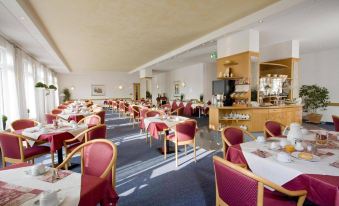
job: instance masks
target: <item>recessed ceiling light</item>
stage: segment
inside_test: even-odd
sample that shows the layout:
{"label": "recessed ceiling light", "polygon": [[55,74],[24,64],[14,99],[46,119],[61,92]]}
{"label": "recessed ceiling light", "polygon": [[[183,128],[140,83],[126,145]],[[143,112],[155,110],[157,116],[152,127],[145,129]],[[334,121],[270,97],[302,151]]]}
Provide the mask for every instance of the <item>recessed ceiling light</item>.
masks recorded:
{"label": "recessed ceiling light", "polygon": [[263,19],[259,19],[258,21],[259,23],[263,23],[264,22]]}

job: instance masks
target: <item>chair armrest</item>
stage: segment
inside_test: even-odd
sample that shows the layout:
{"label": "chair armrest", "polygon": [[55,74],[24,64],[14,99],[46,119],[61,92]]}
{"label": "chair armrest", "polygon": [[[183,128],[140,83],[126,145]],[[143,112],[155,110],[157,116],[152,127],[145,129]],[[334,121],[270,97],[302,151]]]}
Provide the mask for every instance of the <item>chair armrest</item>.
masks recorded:
{"label": "chair armrest", "polygon": [[71,139],[68,139],[63,141],[65,146],[66,145],[68,145],[66,144],[72,142],[76,140],[80,137],[84,135],[85,135],[85,139],[86,137],[87,130],[86,130],[82,132],[77,135]]}

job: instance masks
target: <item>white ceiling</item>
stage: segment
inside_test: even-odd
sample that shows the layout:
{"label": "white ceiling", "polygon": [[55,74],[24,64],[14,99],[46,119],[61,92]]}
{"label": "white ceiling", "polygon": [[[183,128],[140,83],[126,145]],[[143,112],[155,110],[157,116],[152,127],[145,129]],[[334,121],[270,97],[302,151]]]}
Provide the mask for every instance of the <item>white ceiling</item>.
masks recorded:
{"label": "white ceiling", "polygon": [[53,69],[57,72],[68,72],[68,70],[64,63],[59,57],[53,49],[39,30],[30,19],[28,16],[17,3],[16,1],[10,0],[0,0],[0,35],[4,36],[7,40],[15,44],[21,48],[34,58],[40,62]]}
{"label": "white ceiling", "polygon": [[[308,0],[289,9],[278,14],[273,15],[268,18],[263,19],[263,23],[257,23],[243,28],[246,29],[254,29],[260,31],[260,48],[270,45],[291,40],[300,40],[300,54],[307,53],[334,48],[339,48],[339,0]],[[212,42],[183,53],[167,60],[149,67],[157,71],[166,71],[179,68],[198,63],[208,63],[213,62],[210,58],[211,52],[216,51],[216,42]]]}

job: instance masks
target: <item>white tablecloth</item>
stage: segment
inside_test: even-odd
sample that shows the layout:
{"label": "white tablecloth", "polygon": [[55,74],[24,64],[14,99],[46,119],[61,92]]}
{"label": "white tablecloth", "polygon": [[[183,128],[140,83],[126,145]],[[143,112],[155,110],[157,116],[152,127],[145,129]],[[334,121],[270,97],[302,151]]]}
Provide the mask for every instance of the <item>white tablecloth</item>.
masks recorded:
{"label": "white tablecloth", "polygon": [[[73,173],[66,177],[54,183],[49,183],[38,179],[38,177],[28,175],[24,172],[30,170],[31,166],[29,167],[25,167],[13,169],[8,170],[0,171],[0,181],[3,181],[7,183],[25,187],[42,190],[44,191],[48,190],[53,191],[61,189],[60,194],[66,196],[65,200],[63,201],[62,206],[73,206],[78,205],[80,200],[81,184],[81,174],[77,173]],[[27,206],[31,206],[40,197],[38,196],[28,201],[23,205]]]}
{"label": "white tablecloth", "polygon": [[[339,169],[328,165],[331,163],[339,160],[339,150],[335,149],[320,149],[321,151],[334,153],[334,156],[328,156],[321,158],[321,161],[317,162],[311,162],[298,159],[292,158],[293,162],[287,163],[279,162],[276,158],[278,152],[269,149],[269,142],[265,143],[258,143],[254,141],[250,141],[252,142],[247,142],[240,145],[244,156],[249,166],[253,173],[257,175],[267,179],[281,186],[286,183],[298,176],[302,174],[317,174],[326,175],[339,176]],[[270,157],[262,158],[252,153],[258,149],[274,154]],[[305,140],[306,139],[314,138],[314,134],[305,136]]]}
{"label": "white tablecloth", "polygon": [[[171,117],[171,119],[162,119],[159,117],[152,117],[144,118],[144,120],[145,128],[147,129],[150,123],[155,122],[162,123],[166,124],[168,128],[170,128],[181,122],[183,122],[188,119],[188,118],[180,116],[173,116],[175,117]],[[175,119],[178,118],[178,121]]]}
{"label": "white tablecloth", "polygon": [[[62,123],[63,127],[57,128],[59,129],[54,129],[52,125],[43,125],[45,126],[41,127],[45,129],[40,129],[37,127],[28,128],[23,130],[22,135],[33,139],[36,140],[38,139],[40,135],[44,134],[53,133],[64,132],[68,132],[75,136],[86,130],[88,127],[89,126],[85,124],[81,124],[76,128],[72,128],[70,124],[66,123]],[[27,140],[28,144],[31,146],[36,142],[32,140]]]}

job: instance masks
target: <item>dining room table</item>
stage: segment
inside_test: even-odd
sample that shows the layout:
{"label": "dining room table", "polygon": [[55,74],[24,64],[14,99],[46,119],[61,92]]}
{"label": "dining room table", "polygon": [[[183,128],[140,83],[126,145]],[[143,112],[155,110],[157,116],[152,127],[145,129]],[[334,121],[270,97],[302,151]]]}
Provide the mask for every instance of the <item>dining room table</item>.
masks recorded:
{"label": "dining room table", "polygon": [[58,178],[53,178],[55,174],[52,168],[46,168],[46,172],[41,175],[33,176],[31,172],[33,165],[26,163],[19,163],[0,169],[0,206],[11,205],[19,205],[24,206],[39,205],[40,196],[45,193],[57,192],[58,201],[60,206],[73,206],[77,205],[84,206],[95,206],[100,203],[107,205],[116,205],[118,201],[119,197],[115,190],[107,179],[94,176],[81,174],[67,170],[58,170]]}
{"label": "dining room table", "polygon": [[[144,124],[146,129],[152,138],[159,139],[160,137],[159,133],[163,132],[167,133],[164,135],[166,135],[171,131],[169,130],[174,128],[176,124],[183,122],[189,119],[189,118],[181,116],[180,116],[160,115],[159,116],[149,117],[143,119]],[[169,147],[169,142],[170,141],[166,140],[167,153],[171,153],[175,150]],[[160,153],[164,154],[164,148],[159,148]]]}
{"label": "dining room table", "polygon": [[[339,139],[338,134],[328,135],[327,144],[320,145],[316,143],[316,136],[318,132],[327,132],[314,130],[302,135],[301,142],[304,149],[300,148],[301,151],[295,151],[291,153],[285,152],[282,147],[276,147],[273,149],[272,145],[278,145],[285,137],[276,137],[268,138],[265,142],[252,141],[230,146],[227,150],[224,158],[236,164],[245,164],[253,173],[287,189],[294,190],[307,190],[307,199],[314,204],[324,206],[335,206],[339,205]],[[304,152],[312,154],[312,158],[307,160],[298,154]],[[280,154],[285,153],[290,155],[289,161],[282,160]],[[307,150],[309,148],[313,150]]]}
{"label": "dining room table", "polygon": [[[50,152],[57,152],[58,160],[58,164],[61,164],[63,161],[63,156],[62,149],[64,140],[71,139],[73,138],[90,127],[91,125],[84,124],[80,124],[64,122],[60,122],[56,128],[53,124],[48,124],[29,128],[21,130],[16,130],[15,133],[28,137],[32,140],[26,141],[31,145],[35,143],[34,139],[41,142],[49,142]],[[82,141],[83,136],[77,140]]]}

